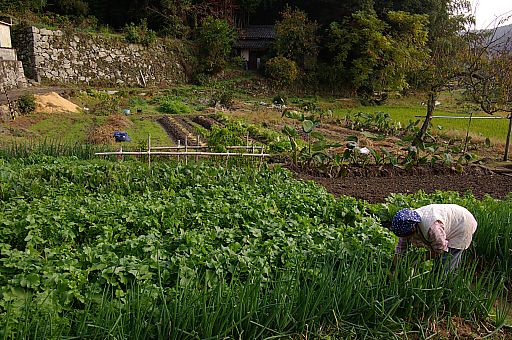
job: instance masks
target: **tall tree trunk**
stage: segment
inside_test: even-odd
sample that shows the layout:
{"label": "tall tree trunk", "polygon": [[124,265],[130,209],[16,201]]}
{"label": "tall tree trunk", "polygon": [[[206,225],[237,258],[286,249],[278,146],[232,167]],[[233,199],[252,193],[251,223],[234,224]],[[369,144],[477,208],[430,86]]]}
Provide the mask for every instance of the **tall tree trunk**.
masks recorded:
{"label": "tall tree trunk", "polygon": [[423,142],[425,136],[431,120],[435,109],[435,105],[437,97],[437,93],[433,91],[431,91],[428,96],[427,105],[427,110],[425,118],[422,125],[413,142],[414,145],[417,145]]}

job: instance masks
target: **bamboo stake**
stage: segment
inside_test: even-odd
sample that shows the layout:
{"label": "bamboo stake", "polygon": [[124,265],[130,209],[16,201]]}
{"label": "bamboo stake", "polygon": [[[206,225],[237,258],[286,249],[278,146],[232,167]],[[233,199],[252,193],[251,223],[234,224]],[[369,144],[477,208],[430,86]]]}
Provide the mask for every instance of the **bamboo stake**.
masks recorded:
{"label": "bamboo stake", "polygon": [[[199,134],[197,134],[197,140],[196,138],[197,143],[196,143],[197,145],[195,146],[200,147]],[[198,157],[196,154],[195,161],[198,162]]]}
{"label": "bamboo stake", "polygon": [[148,156],[148,168],[150,171],[151,165],[151,141],[149,133],[148,135],[148,143],[147,141],[148,147],[148,152],[147,150]]}
{"label": "bamboo stake", "polygon": [[188,139],[186,135],[185,137],[185,165],[188,165],[188,147],[187,149],[188,143]]}
{"label": "bamboo stake", "polygon": [[[258,171],[262,170],[261,169],[262,164],[263,160],[263,157],[260,157],[260,162],[258,167]],[[263,155],[263,149],[262,147],[260,155]]]}

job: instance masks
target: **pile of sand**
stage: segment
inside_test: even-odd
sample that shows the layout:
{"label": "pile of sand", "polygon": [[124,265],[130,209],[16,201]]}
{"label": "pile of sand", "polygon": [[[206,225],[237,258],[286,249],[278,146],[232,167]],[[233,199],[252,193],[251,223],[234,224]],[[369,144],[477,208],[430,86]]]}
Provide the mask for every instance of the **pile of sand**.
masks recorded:
{"label": "pile of sand", "polygon": [[49,93],[40,95],[35,95],[36,104],[36,108],[35,112],[55,113],[58,112],[79,112],[81,107],[65,99],[58,94],[54,92]]}

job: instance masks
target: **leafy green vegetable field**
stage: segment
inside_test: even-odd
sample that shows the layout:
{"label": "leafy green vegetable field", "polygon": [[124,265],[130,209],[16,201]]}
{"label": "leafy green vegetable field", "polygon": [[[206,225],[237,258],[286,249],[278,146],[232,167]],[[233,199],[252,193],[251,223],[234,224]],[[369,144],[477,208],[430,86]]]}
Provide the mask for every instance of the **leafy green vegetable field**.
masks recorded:
{"label": "leafy green vegetable field", "polygon": [[[224,167],[214,163],[184,164],[157,162],[150,167],[137,161],[112,162],[105,160],[80,161],[75,158],[35,156],[0,162],[0,337],[5,338],[59,338],[63,337],[199,339],[293,337],[304,335],[319,337],[399,337],[404,334],[421,336],[433,333],[431,322],[457,316],[473,322],[490,322],[502,326],[501,312],[489,317],[497,299],[504,297],[511,282],[505,282],[510,265],[510,232],[504,227],[510,219],[510,201],[478,200],[447,194],[440,196],[394,196],[387,204],[373,205],[347,197],[337,199],[313,183],[294,180],[289,172],[280,168]],[[398,273],[390,277],[388,273],[396,238],[380,224],[403,204],[414,205],[442,199],[462,203],[474,210],[484,232],[478,234],[463,271],[457,276],[447,278],[433,271],[428,264],[413,266],[420,254],[414,253],[403,262]]]}

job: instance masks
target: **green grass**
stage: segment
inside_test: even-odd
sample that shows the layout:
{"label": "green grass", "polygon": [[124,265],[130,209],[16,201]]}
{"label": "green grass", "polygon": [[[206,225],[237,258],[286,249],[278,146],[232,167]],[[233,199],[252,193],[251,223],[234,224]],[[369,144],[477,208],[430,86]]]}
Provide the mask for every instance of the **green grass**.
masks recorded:
{"label": "green grass", "polygon": [[[388,113],[394,121],[400,122],[404,127],[411,121],[422,120],[426,113],[426,107],[422,106],[393,106],[383,105],[381,106],[362,106],[350,109],[339,109],[334,112],[334,117],[342,118],[348,115],[360,112],[376,112],[380,111]],[[508,119],[475,119],[471,121],[470,132],[474,135],[482,136],[484,138],[490,138],[496,141],[505,142],[508,126]],[[469,121],[468,119],[457,119],[435,118],[431,121],[435,131],[441,132],[454,131],[465,134],[467,130]],[[461,112],[456,112],[439,108],[434,111],[434,116],[469,116],[469,114]],[[474,116],[490,116],[485,114],[479,113]]]}
{"label": "green grass", "polygon": [[128,134],[132,140],[132,141],[126,144],[135,145],[142,143],[147,143],[148,135],[152,136],[151,137],[151,145],[156,146],[168,146],[172,144],[172,143],[164,129],[155,121],[146,119],[141,120],[139,117],[134,116],[130,118],[134,124],[134,125],[127,129]]}
{"label": "green grass", "polygon": [[52,140],[73,141],[83,141],[86,139],[87,133],[93,122],[93,117],[89,115],[81,113],[71,113],[69,114],[63,114],[53,115],[37,123],[30,127],[30,131],[32,131],[37,135],[44,136],[44,138]]}

